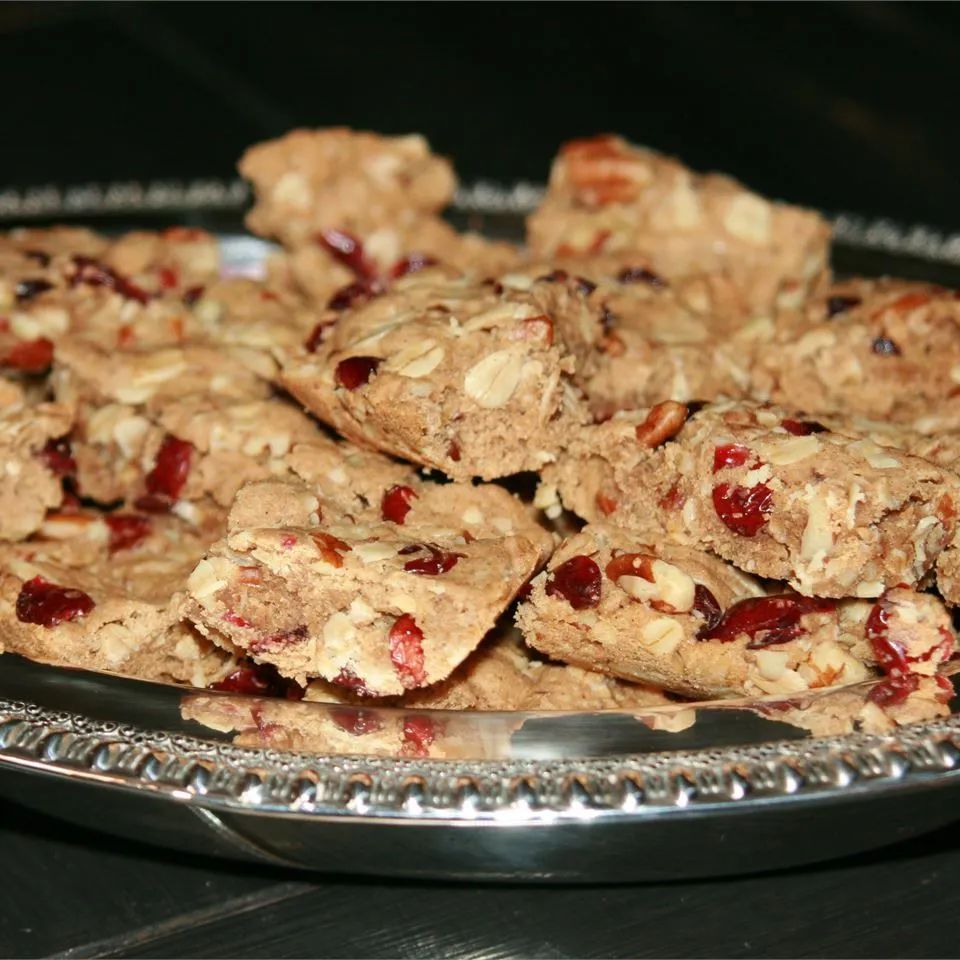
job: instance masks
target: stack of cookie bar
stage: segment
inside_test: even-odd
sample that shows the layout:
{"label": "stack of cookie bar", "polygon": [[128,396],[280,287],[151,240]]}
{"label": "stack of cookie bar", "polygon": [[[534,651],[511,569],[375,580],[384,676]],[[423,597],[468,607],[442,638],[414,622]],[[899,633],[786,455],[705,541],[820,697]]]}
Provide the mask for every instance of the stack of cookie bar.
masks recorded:
{"label": "stack of cookie bar", "polygon": [[[676,161],[607,135],[564,145],[522,248],[455,231],[439,216],[455,191],[453,169],[417,136],[389,138],[338,129],[296,132],[250,149],[239,164],[255,193],[249,229],[280,244],[261,281],[223,276],[214,237],[186,227],[109,239],[81,229],[13,230],[0,240],[0,642],[6,651],[49,662],[257,695],[417,707],[508,710],[642,708],[686,698],[795,697],[820,689],[878,680],[857,703],[855,722],[875,729],[945,713],[953,690],[942,669],[956,649],[949,605],[959,603],[960,297],[939,287],[887,279],[830,280],[828,226],[816,213],[762,199],[726,176],[695,174]],[[355,713],[344,734],[365,732]]]}

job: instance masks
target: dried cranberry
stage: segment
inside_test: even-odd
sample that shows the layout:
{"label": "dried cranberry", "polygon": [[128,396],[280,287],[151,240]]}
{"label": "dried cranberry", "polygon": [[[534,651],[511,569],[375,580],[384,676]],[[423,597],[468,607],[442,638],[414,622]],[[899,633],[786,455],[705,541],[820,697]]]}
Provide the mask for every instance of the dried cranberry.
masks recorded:
{"label": "dried cranberry", "polygon": [[320,320],[313,329],[304,344],[306,350],[311,353],[315,353],[322,343],[324,343],[327,336],[334,326],[334,322],[329,320]]}
{"label": "dried cranberry", "polygon": [[752,638],[747,649],[755,649],[788,642],[802,635],[805,631],[800,620],[806,614],[832,612],[835,608],[835,601],[792,594],[778,595],[745,599],[729,607],[714,626],[702,628],[697,635],[698,640],[716,640],[729,643],[744,634]]}
{"label": "dried cranberry", "polygon": [[816,421],[806,420],[785,419],[781,421],[781,426],[789,433],[796,436],[803,436],[822,432],[826,431],[826,427]]}
{"label": "dried cranberry", "polygon": [[50,628],[66,621],[73,621],[89,613],[95,607],[95,603],[89,595],[77,589],[61,586],[47,581],[39,576],[23,583],[16,601],[16,616],[21,622],[37,624]]}
{"label": "dried cranberry", "polygon": [[20,303],[27,301],[53,288],[54,284],[44,279],[26,279],[18,282],[15,287],[15,294],[16,300]]}
{"label": "dried cranberry", "polygon": [[564,282],[569,279],[569,275],[566,270],[556,269],[549,273],[536,278],[536,282],[548,282],[552,283],[557,282]]}
{"label": "dried cranberry", "polygon": [[221,619],[225,622],[242,629],[252,629],[254,625],[242,616],[229,609],[222,615]]}
{"label": "dried cranberry", "polygon": [[371,733],[379,732],[382,728],[382,722],[376,713],[370,710],[345,706],[345,707],[330,708],[329,715],[333,723],[343,731],[354,736],[361,736]]}
{"label": "dried cranberry", "polygon": [[109,541],[109,549],[111,553],[132,548],[149,535],[151,527],[151,522],[149,518],[133,514],[114,514],[104,517],[110,532]]}
{"label": "dried cranberry", "polygon": [[38,250],[25,250],[23,252],[24,256],[38,263],[40,266],[45,267],[49,266],[52,257],[46,252]]}
{"label": "dried cranberry", "polygon": [[379,695],[376,692],[367,687],[365,681],[357,675],[348,667],[343,667],[331,681],[334,684],[350,690],[363,697],[374,697]]}
{"label": "dried cranberry", "polygon": [[178,285],[179,279],[177,272],[174,268],[168,267],[160,267],[157,272],[159,285],[162,289],[169,290],[174,288]]}
{"label": "dried cranberry", "polygon": [[52,364],[54,349],[53,344],[48,338],[40,338],[32,340],[20,342],[14,345],[1,362],[5,365],[29,373],[37,373],[45,371]]}
{"label": "dried cranberry", "polygon": [[[191,444],[172,435],[167,435],[160,446],[153,468],[144,480],[149,498],[141,498],[148,503],[152,497],[153,506],[164,503],[171,504],[178,499],[186,483],[190,470],[193,448]],[[140,506],[150,512],[159,512]]]}
{"label": "dried cranberry", "polygon": [[753,537],[766,525],[773,508],[773,491],[765,484],[761,483],[749,488],[735,485],[721,484],[713,488],[712,497],[715,510],[719,518],[730,530],[744,537]]}
{"label": "dried cranberry", "polygon": [[70,282],[70,286],[76,286],[82,283],[89,286],[103,286],[113,290],[123,297],[146,305],[151,296],[138,286],[109,267],[90,257],[76,255],[72,258],[75,267],[75,271]]}
{"label": "dried cranberry", "polygon": [[580,610],[599,606],[601,594],[601,571],[596,562],[588,556],[579,555],[571,558],[552,571],[545,587],[545,592],[550,596],[561,596],[575,609]]}
{"label": "dried cranberry", "polygon": [[704,621],[703,631],[710,631],[720,623],[723,614],[721,606],[712,592],[702,584],[696,584],[694,595],[693,612]]}
{"label": "dried cranberry", "polygon": [[435,741],[437,732],[434,722],[431,718],[420,715],[408,715],[403,718],[403,744],[401,748],[401,753],[406,756],[424,757],[429,755],[429,748]]}
{"label": "dried cranberry", "polygon": [[956,694],[952,681],[947,677],[939,674],[934,678],[939,690],[935,696],[938,701],[942,703],[949,703]]}
{"label": "dried cranberry", "polygon": [[404,564],[404,570],[412,574],[434,576],[444,574],[454,567],[464,555],[442,550],[430,544],[419,544],[401,550],[400,553],[411,553],[415,551],[428,551],[430,555],[418,557],[409,561]]}
{"label": "dried cranberry", "polygon": [[893,604],[882,596],[874,605],[865,625],[865,634],[882,669],[890,676],[902,676],[911,672],[905,646],[889,636],[889,618],[893,611]]}
{"label": "dried cranberry", "polygon": [[343,562],[342,552],[350,552],[351,548],[347,543],[332,535],[322,532],[314,532],[310,535],[320,553],[321,558],[326,562],[337,568],[342,567]]}
{"label": "dried cranberry", "polygon": [[609,516],[617,510],[618,504],[617,500],[608,496],[602,492],[598,492],[595,497],[595,502],[597,507],[604,516]]}
{"label": "dried cranberry", "polygon": [[389,632],[388,641],[391,660],[402,684],[407,690],[422,685],[426,677],[424,663],[423,634],[411,615],[405,613],[395,621]]}
{"label": "dried cranberry", "polygon": [[664,279],[649,269],[644,267],[628,267],[620,271],[617,276],[617,280],[622,284],[645,283],[655,287],[661,288],[666,286]]}
{"label": "dried cranberry", "polygon": [[300,644],[308,638],[308,628],[304,623],[293,628],[253,640],[249,645],[250,651],[255,654],[266,652],[275,652],[293,644]]}
{"label": "dried cranberry", "polygon": [[397,279],[406,275],[418,272],[426,268],[437,265],[437,260],[427,255],[419,253],[411,253],[394,264],[390,271],[390,275],[393,279]]}
{"label": "dried cranberry", "polygon": [[713,472],[715,473],[722,469],[743,466],[751,456],[749,448],[739,444],[725,444],[714,447]]}
{"label": "dried cranberry", "polygon": [[359,278],[376,279],[378,272],[376,266],[366,258],[362,241],[348,232],[335,229],[327,229],[318,234],[316,238],[318,243],[322,246],[339,262],[349,269]]}
{"label": "dried cranberry", "polygon": [[684,506],[686,498],[682,490],[679,482],[675,482],[663,496],[658,500],[658,505],[661,509],[668,510],[679,510]]}
{"label": "dried cranberry", "polygon": [[861,298],[853,296],[838,296],[830,296],[826,301],[827,315],[830,318],[854,308],[862,302]]}
{"label": "dried cranberry", "polygon": [[65,477],[74,474],[77,468],[76,462],[72,455],[69,437],[48,440],[38,455],[50,471],[59,477]]}
{"label": "dried cranberry", "polygon": [[448,446],[448,455],[451,460],[455,462],[459,462],[461,458],[461,451],[459,445],[456,440],[451,440]]}
{"label": "dried cranberry", "polygon": [[873,353],[883,356],[897,356],[901,354],[899,346],[892,340],[885,336],[875,338],[872,342],[871,349]]}
{"label": "dried cranberry", "polygon": [[182,296],[182,302],[188,306],[192,306],[201,299],[205,291],[205,287],[201,285],[196,285],[185,290]]}
{"label": "dried cranberry", "polygon": [[328,309],[336,311],[344,311],[369,300],[383,290],[377,281],[366,280],[352,282],[336,291],[331,297],[327,304]]}
{"label": "dried cranberry", "polygon": [[366,356],[355,356],[342,360],[335,369],[335,380],[338,385],[352,391],[367,383],[383,361],[381,358]]}
{"label": "dried cranberry", "polygon": [[253,695],[267,697],[284,697],[291,700],[301,700],[305,692],[296,682],[280,676],[275,666],[271,664],[258,664],[247,660],[239,661],[237,668],[223,679],[210,685],[209,689],[244,695]]}
{"label": "dried cranberry", "polygon": [[412,502],[418,495],[411,487],[404,485],[394,485],[384,493],[381,503],[381,514],[383,519],[399,525],[403,524],[412,506]]}
{"label": "dried cranberry", "polygon": [[915,674],[905,674],[894,677],[890,677],[876,684],[868,694],[867,699],[882,708],[893,706],[903,702],[919,687],[919,677]]}

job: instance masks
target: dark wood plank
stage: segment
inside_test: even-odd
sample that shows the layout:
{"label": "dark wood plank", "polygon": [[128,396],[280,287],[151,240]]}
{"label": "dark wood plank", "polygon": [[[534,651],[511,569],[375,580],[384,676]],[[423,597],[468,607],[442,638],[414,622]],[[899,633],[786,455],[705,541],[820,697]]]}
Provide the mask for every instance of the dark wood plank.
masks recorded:
{"label": "dark wood plank", "polygon": [[794,872],[715,881],[608,887],[534,887],[388,883],[350,879],[321,880],[307,892],[237,916],[219,918],[130,946],[123,956],[354,957],[457,958],[546,957],[771,956],[775,957],[876,956],[917,957],[951,955],[959,928],[954,918],[960,905],[960,825],[900,847],[835,865]]}
{"label": "dark wood plank", "polygon": [[0,859],[2,902],[0,913],[0,956],[40,956],[64,951],[89,942],[112,938],[192,912],[222,907],[224,903],[262,894],[269,901],[281,892],[292,893],[297,877],[262,868],[188,857],[82,830],[32,812],[14,803],[0,803]]}

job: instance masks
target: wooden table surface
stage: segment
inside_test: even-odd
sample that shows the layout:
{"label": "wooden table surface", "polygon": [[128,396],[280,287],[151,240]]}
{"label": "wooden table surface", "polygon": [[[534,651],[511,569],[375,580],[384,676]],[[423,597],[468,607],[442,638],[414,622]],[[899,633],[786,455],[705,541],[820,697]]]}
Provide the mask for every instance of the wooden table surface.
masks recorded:
{"label": "wooden table surface", "polygon": [[[244,145],[298,125],[346,124],[391,132],[424,131],[439,150],[453,155],[463,178],[544,179],[554,147],[565,138],[609,130],[682,156],[695,166],[724,169],[769,194],[821,207],[960,229],[960,131],[954,108],[960,11],[952,4],[662,4],[360,5],[0,3],[0,77],[6,94],[0,186],[130,178],[227,176]],[[0,806],[0,956],[171,956],[478,957],[950,955],[957,949],[953,903],[960,898],[960,826],[855,860],[775,875],[658,885],[546,888],[399,882],[299,875],[181,856],[85,833],[10,804]]]}

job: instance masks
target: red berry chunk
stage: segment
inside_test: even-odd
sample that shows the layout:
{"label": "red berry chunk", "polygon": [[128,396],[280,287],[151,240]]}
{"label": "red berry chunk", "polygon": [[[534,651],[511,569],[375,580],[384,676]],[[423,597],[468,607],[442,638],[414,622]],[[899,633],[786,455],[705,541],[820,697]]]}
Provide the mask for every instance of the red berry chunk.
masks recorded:
{"label": "red berry chunk", "polygon": [[404,485],[394,485],[383,494],[381,505],[381,514],[383,519],[397,524],[402,525],[412,506],[412,502],[418,495],[411,487]]}
{"label": "red berry chunk", "polygon": [[45,338],[39,338],[34,340],[21,342],[14,345],[3,360],[3,365],[30,373],[37,373],[46,370],[52,362],[54,349],[51,341]]}
{"label": "red berry chunk", "polygon": [[752,454],[748,447],[738,444],[727,444],[714,447],[713,473],[725,468],[738,467],[745,464]]}
{"label": "red berry chunk", "polygon": [[338,707],[329,710],[329,715],[333,723],[343,731],[354,736],[361,736],[371,733],[379,732],[382,728],[382,722],[376,713],[370,710],[351,707]]}
{"label": "red berry chunk", "polygon": [[75,271],[70,283],[71,287],[81,284],[92,286],[102,286],[112,289],[123,297],[144,304],[149,301],[150,295],[138,286],[109,267],[89,257],[77,255],[73,257]]}
{"label": "red berry chunk", "polygon": [[403,744],[401,748],[402,754],[406,756],[424,757],[429,755],[429,748],[435,741],[437,734],[435,723],[431,718],[421,715],[410,715],[403,718]]}
{"label": "red berry chunk", "polygon": [[272,697],[284,697],[291,700],[301,700],[305,691],[294,681],[281,677],[274,666],[270,664],[258,664],[251,661],[241,661],[235,670],[223,679],[210,685],[209,689],[238,694]]}
{"label": "red berry chunk", "polygon": [[382,291],[382,285],[377,280],[362,280],[351,283],[335,292],[327,304],[328,309],[339,311],[344,311],[371,299]]}
{"label": "red berry chunk", "polygon": [[378,273],[376,266],[366,258],[362,242],[351,234],[345,231],[334,229],[327,229],[318,234],[316,238],[318,243],[326,249],[336,260],[344,265],[360,278],[375,279]]}
{"label": "red berry chunk", "polygon": [[74,621],[90,612],[96,605],[90,596],[79,590],[51,583],[38,576],[22,584],[16,603],[16,616],[21,622],[37,624],[50,628],[66,621]]}
{"label": "red berry chunk", "polygon": [[23,303],[53,288],[53,284],[47,280],[41,279],[28,279],[18,282],[15,286],[15,296],[18,303]]}
{"label": "red berry chunk", "polygon": [[367,383],[382,363],[382,359],[368,356],[353,356],[345,359],[338,364],[335,370],[335,380],[338,385],[348,390],[354,390]]}
{"label": "red berry chunk", "polygon": [[168,434],[163,441],[157,455],[154,467],[144,480],[148,494],[171,503],[178,499],[186,483],[189,474],[193,449],[193,445]]}
{"label": "red berry chunk", "polygon": [[722,608],[712,592],[702,584],[695,585],[693,612],[703,620],[705,625],[703,630],[710,631],[719,624],[722,618]]}
{"label": "red berry chunk", "polygon": [[801,436],[824,432],[826,429],[823,425],[815,421],[805,420],[785,419],[781,422],[781,426],[789,433],[796,436]]}
{"label": "red berry chunk", "polygon": [[830,318],[854,308],[861,303],[861,298],[853,296],[833,296],[828,298],[826,302],[827,316]]}
{"label": "red berry chunk", "polygon": [[394,280],[409,274],[418,272],[426,268],[438,264],[435,258],[419,253],[412,253],[395,263],[390,271],[390,275]]}
{"label": "red berry chunk", "polygon": [[202,298],[205,288],[201,285],[196,285],[185,290],[182,296],[183,303],[188,306],[192,306]]}
{"label": "red berry chunk", "polygon": [[889,618],[893,610],[893,604],[882,597],[875,604],[865,624],[865,634],[882,669],[890,676],[903,676],[911,671],[904,646],[889,636]]}
{"label": "red berry chunk", "polygon": [[72,455],[70,440],[66,437],[49,440],[38,455],[50,471],[61,478],[74,474],[77,468],[76,462]]}
{"label": "red berry chunk", "polygon": [[544,589],[548,596],[562,596],[574,609],[585,609],[599,606],[601,591],[601,570],[593,559],[581,555],[574,557],[560,565],[551,574]]}
{"label": "red berry chunk", "polygon": [[113,514],[105,517],[105,521],[110,530],[109,549],[111,553],[132,548],[148,536],[151,526],[150,518],[133,514],[126,515],[120,514]]}
{"label": "red berry chunk", "polygon": [[307,639],[309,635],[308,628],[304,623],[291,629],[253,640],[249,645],[249,650],[256,655],[266,651],[274,652],[291,645],[301,643]]}
{"label": "red berry chunk", "polygon": [[336,676],[330,681],[337,685],[353,691],[360,696],[367,697],[374,697],[379,695],[374,691],[367,687],[365,681],[354,673],[349,667],[343,667]]}
{"label": "red berry chunk", "polygon": [[405,614],[396,620],[389,632],[388,640],[391,660],[403,686],[408,690],[422,685],[426,677],[424,665],[423,634],[411,615]]}
{"label": "red berry chunk", "polygon": [[178,284],[179,280],[178,275],[176,270],[170,267],[162,267],[158,269],[158,279],[159,285],[162,289],[169,290],[175,288]]}
{"label": "red berry chunk", "polygon": [[434,576],[445,573],[454,567],[459,559],[465,555],[441,550],[430,544],[418,544],[403,548],[399,553],[404,554],[422,551],[428,551],[429,555],[415,558],[405,563],[404,570],[413,574]]}
{"label": "red berry chunk", "polygon": [[616,279],[622,284],[645,283],[655,287],[665,287],[666,283],[663,278],[652,271],[644,267],[629,267],[620,271]]}
{"label": "red berry chunk", "polygon": [[836,601],[791,594],[771,596],[745,599],[731,606],[714,626],[701,629],[696,636],[701,640],[717,640],[721,642],[730,642],[742,635],[750,636],[749,649],[755,649],[788,642],[797,638],[806,632],[800,620],[806,614],[832,612]]}
{"label": "red berry chunk", "polygon": [[867,698],[874,703],[882,708],[896,705],[905,701],[919,686],[919,677],[915,674],[906,674],[899,676],[891,677],[875,685],[870,691]]}
{"label": "red berry chunk", "polygon": [[765,484],[760,483],[750,488],[735,485],[723,484],[714,487],[712,495],[715,511],[723,523],[732,531],[742,536],[753,537],[766,525],[773,508],[773,491]]}

